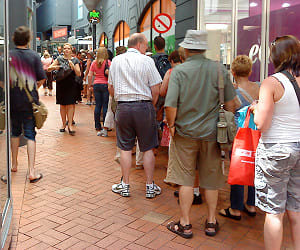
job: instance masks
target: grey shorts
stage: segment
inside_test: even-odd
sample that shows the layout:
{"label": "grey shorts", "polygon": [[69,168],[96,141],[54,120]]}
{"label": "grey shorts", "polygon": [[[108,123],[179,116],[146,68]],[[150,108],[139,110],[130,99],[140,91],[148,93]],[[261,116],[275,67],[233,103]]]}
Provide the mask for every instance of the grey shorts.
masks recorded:
{"label": "grey shorts", "polygon": [[276,214],[283,213],[287,210],[291,211],[300,212],[300,142],[290,143],[262,143],[260,142],[257,148],[256,155],[255,177],[256,199],[256,206],[267,213]]}
{"label": "grey shorts", "polygon": [[158,134],[156,122],[156,114],[152,102],[133,102],[129,103],[119,103],[117,107],[116,116],[115,118],[116,122],[117,142],[117,146],[122,150],[126,151],[130,151],[134,147],[136,138],[137,136],[139,147],[141,152],[145,152],[158,146]]}

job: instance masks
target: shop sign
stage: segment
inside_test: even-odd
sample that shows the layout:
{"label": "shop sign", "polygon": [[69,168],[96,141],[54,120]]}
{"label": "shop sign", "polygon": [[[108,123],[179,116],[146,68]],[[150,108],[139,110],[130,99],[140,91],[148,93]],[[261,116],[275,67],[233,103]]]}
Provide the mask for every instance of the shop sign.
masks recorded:
{"label": "shop sign", "polygon": [[87,18],[90,23],[95,24],[100,22],[100,19],[101,15],[99,10],[94,9],[91,11],[89,11],[88,16]]}
{"label": "shop sign", "polygon": [[171,16],[165,13],[160,13],[154,17],[152,25],[155,31],[162,34],[167,32],[171,29],[172,25],[172,21],[173,23]]}
{"label": "shop sign", "polygon": [[56,27],[52,27],[52,39],[53,41],[66,42],[68,38],[68,30],[67,26],[54,26]]}

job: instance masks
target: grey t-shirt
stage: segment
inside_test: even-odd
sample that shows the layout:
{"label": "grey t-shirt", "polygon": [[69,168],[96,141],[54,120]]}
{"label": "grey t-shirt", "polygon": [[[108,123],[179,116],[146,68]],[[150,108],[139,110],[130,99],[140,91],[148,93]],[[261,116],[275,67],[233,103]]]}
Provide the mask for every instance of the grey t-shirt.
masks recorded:
{"label": "grey t-shirt", "polygon": [[228,72],[223,65],[206,58],[203,54],[198,54],[187,58],[186,62],[177,66],[173,69],[171,74],[165,103],[165,107],[172,107],[177,108],[177,116],[175,122],[176,131],[182,136],[210,141],[216,141],[216,127],[218,119],[219,102],[218,79],[218,71],[221,71],[223,75],[225,88],[225,102],[233,100],[236,95],[235,90],[230,80]]}

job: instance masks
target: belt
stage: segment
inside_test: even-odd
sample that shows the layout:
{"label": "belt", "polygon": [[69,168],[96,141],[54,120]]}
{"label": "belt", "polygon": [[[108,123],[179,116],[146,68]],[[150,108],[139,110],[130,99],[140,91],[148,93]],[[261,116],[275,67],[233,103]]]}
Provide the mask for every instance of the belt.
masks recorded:
{"label": "belt", "polygon": [[118,101],[118,104],[125,103],[142,103],[153,102],[150,100],[138,100],[136,101]]}

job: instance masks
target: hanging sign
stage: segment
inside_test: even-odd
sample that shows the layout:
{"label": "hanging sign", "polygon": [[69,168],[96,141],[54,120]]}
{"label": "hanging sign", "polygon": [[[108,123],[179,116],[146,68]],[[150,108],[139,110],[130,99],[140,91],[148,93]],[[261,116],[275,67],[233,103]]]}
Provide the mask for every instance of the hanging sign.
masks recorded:
{"label": "hanging sign", "polygon": [[159,14],[154,17],[152,25],[155,31],[159,33],[164,33],[168,32],[171,29],[172,25],[172,21],[173,23],[171,16],[165,13],[160,13],[162,14]]}
{"label": "hanging sign", "polygon": [[93,10],[88,12],[88,16],[87,18],[90,23],[95,24],[100,22],[100,16],[101,18],[100,12],[99,10],[93,9]]}
{"label": "hanging sign", "polygon": [[53,27],[52,28],[52,39],[53,41],[62,42],[66,42],[68,38],[68,27],[66,26],[55,26]]}

